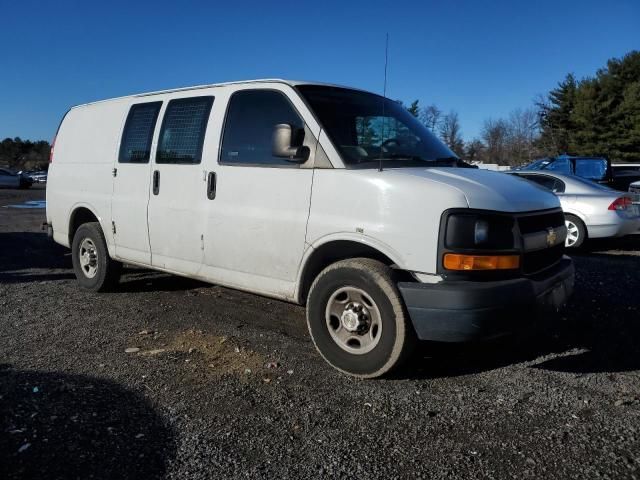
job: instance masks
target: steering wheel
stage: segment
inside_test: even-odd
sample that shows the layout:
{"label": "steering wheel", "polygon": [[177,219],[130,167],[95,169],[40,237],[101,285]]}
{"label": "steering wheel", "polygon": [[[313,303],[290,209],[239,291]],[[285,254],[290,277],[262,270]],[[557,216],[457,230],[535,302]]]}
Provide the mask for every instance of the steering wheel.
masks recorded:
{"label": "steering wheel", "polygon": [[394,144],[398,146],[401,146],[401,143],[398,138],[390,138],[382,142],[382,147],[386,147],[391,144]]}

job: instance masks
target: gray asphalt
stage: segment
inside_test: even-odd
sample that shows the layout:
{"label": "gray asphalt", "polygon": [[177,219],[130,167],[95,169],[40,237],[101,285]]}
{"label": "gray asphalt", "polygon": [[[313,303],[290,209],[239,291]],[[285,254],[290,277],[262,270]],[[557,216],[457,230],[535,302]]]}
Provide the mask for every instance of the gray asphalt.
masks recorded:
{"label": "gray asphalt", "polygon": [[50,242],[38,228],[44,219],[43,209],[17,209],[4,206],[44,198],[44,190],[39,187],[26,191],[0,190],[0,478],[560,478],[640,478],[640,237],[592,244],[574,255],[577,271],[576,293],[563,316],[541,335],[483,347],[447,349],[427,344],[406,369],[390,380],[362,381],[348,378],[330,369],[315,352],[306,331],[302,307],[150,271],[127,268],[119,290],[106,294],[87,294],[77,288],[67,250]]}

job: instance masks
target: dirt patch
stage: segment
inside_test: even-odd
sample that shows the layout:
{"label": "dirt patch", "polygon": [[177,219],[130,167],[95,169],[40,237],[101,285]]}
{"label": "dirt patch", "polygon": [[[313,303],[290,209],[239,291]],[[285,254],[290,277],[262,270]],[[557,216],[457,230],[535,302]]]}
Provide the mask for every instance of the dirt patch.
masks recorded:
{"label": "dirt patch", "polygon": [[135,335],[131,343],[140,349],[132,353],[140,356],[149,357],[162,356],[172,360],[182,360],[186,363],[195,364],[206,368],[208,373],[220,376],[228,374],[241,375],[249,375],[266,370],[269,363],[264,356],[243,345],[240,339],[210,334],[199,330],[190,329],[176,334],[158,332],[151,330],[144,330]]}

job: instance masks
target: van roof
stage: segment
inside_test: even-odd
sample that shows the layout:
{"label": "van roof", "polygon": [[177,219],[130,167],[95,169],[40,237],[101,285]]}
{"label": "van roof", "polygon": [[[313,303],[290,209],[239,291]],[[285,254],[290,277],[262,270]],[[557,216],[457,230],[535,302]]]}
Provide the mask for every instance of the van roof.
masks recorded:
{"label": "van roof", "polygon": [[122,96],[105,99],[76,105],[70,108],[74,108],[92,105],[104,102],[129,98],[135,98],[170,93],[210,88],[233,85],[268,83],[283,83],[291,86],[304,85],[318,85],[345,88],[356,90],[361,90],[356,88],[347,86],[322,82],[290,80],[274,78],[234,81],[211,84],[207,84],[175,88]]}

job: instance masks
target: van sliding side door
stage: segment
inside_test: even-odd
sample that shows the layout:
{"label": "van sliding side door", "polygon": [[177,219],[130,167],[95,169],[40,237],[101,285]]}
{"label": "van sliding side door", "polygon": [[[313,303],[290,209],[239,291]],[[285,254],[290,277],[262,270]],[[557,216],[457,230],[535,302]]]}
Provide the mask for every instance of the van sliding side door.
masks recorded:
{"label": "van sliding side door", "polygon": [[152,266],[170,271],[187,275],[196,275],[201,268],[204,252],[204,229],[206,221],[205,209],[207,205],[206,191],[207,177],[201,165],[206,132],[214,96],[196,96],[194,97],[175,98],[168,101],[164,112],[151,173],[151,185],[148,208],[148,222]]}

